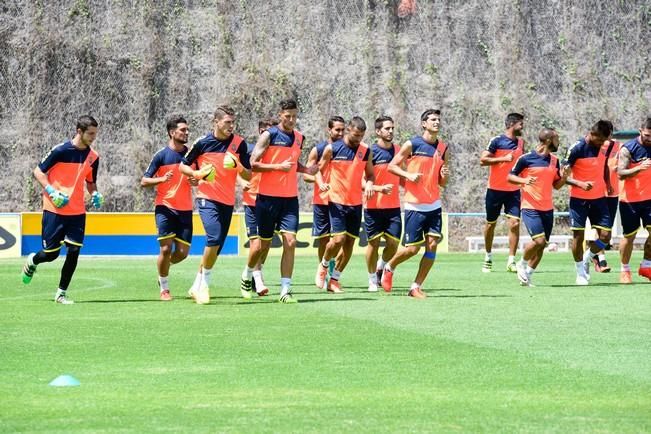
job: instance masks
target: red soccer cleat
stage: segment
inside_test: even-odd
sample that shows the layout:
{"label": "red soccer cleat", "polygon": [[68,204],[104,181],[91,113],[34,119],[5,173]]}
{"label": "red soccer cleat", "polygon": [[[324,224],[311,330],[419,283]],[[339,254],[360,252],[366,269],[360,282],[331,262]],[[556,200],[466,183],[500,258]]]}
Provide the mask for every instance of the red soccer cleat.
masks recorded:
{"label": "red soccer cleat", "polygon": [[383,273],[381,281],[381,285],[385,292],[391,292],[393,284],[393,276],[394,272],[389,270],[385,269]]}
{"label": "red soccer cleat", "polygon": [[169,290],[164,290],[160,292],[160,300],[163,301],[170,301],[173,299]]}
{"label": "red soccer cleat", "polygon": [[326,287],[326,278],[328,269],[325,267],[320,263],[319,263],[315,278],[315,285],[320,289],[325,289]]}
{"label": "red soccer cleat", "polygon": [[329,281],[328,285],[327,290],[329,293],[344,293],[344,291],[341,286],[338,280],[336,279],[331,278]]}
{"label": "red soccer cleat", "polygon": [[632,279],[631,272],[629,271],[621,271],[620,273],[620,277],[619,282],[623,284],[630,284],[632,283]]}
{"label": "red soccer cleat", "polygon": [[408,294],[411,297],[419,299],[423,299],[427,298],[427,295],[419,288],[421,287],[415,287],[410,290]]}
{"label": "red soccer cleat", "polygon": [[646,267],[644,268],[640,267],[638,271],[638,273],[639,275],[648,279],[651,280],[651,267]]}
{"label": "red soccer cleat", "polygon": [[592,260],[596,272],[601,273],[608,273],[611,271],[611,267],[609,266],[605,260],[604,261],[600,261],[597,256],[592,259]]}

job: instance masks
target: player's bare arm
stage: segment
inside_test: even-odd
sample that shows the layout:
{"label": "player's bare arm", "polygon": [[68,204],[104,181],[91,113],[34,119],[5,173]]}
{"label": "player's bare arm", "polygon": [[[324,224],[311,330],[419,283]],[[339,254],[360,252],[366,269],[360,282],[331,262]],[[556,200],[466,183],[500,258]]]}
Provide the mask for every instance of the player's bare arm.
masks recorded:
{"label": "player's bare arm", "polygon": [[631,160],[631,156],[630,152],[627,147],[622,147],[620,151],[617,169],[618,176],[620,180],[623,180],[634,176],[638,174],[638,173],[651,167],[651,160],[647,159],[643,160],[640,165],[632,168],[629,168]]}
{"label": "player's bare arm", "polygon": [[441,187],[445,187],[447,185],[450,173],[449,166],[450,160],[448,151],[446,150],[445,154],[443,156],[443,164],[440,171],[439,176],[439,184]]}
{"label": "player's bare arm", "polygon": [[509,153],[501,157],[497,157],[493,154],[486,150],[483,150],[480,156],[480,166],[488,166],[506,162],[510,162],[513,161],[513,154]]}
{"label": "player's bare arm", "polygon": [[173,176],[173,172],[171,170],[166,172],[163,176],[157,177],[142,177],[140,183],[142,187],[153,187],[160,184],[164,183],[170,180]]}
{"label": "player's bare arm", "polygon": [[404,169],[403,166],[406,161],[411,154],[412,150],[412,144],[410,141],[406,141],[400,148],[399,152],[395,156],[391,162],[388,167],[389,172],[398,176],[403,179],[413,182],[417,182],[421,177],[423,173],[411,173]]}

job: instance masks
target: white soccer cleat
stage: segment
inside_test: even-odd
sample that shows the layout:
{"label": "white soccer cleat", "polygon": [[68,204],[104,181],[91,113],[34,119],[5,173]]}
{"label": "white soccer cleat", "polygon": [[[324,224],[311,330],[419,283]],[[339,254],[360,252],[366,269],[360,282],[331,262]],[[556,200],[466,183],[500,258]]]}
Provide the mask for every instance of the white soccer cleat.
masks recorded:
{"label": "white soccer cleat", "polygon": [[54,299],[55,303],[60,304],[69,305],[74,304],[74,301],[67,298],[66,293],[65,291],[57,290],[56,294]]}
{"label": "white soccer cleat", "polygon": [[519,262],[516,265],[516,270],[517,276],[521,286],[529,286],[529,279],[527,274],[526,271],[522,265],[521,266]]}
{"label": "white soccer cleat", "polygon": [[369,281],[368,292],[369,292],[373,293],[378,292],[378,286],[376,283],[370,282]]}
{"label": "white soccer cleat", "polygon": [[589,278],[587,278],[587,276],[579,274],[578,273],[575,281],[576,285],[580,285],[582,286],[589,285]]}
{"label": "white soccer cleat", "polygon": [[583,268],[585,276],[585,278],[588,280],[586,281],[590,281],[591,276],[590,275],[590,265],[591,261],[589,260],[584,260],[583,263]]}
{"label": "white soccer cleat", "polygon": [[196,304],[208,304],[210,301],[209,287],[205,285],[201,285],[198,289],[193,287],[189,290],[188,294],[193,298]]}

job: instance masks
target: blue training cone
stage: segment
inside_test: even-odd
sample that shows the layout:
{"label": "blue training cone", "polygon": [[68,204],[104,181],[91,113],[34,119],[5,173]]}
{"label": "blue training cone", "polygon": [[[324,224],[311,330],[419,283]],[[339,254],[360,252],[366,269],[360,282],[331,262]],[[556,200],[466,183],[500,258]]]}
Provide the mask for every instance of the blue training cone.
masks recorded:
{"label": "blue training cone", "polygon": [[80,382],[74,377],[70,375],[60,375],[53,380],[48,384],[51,386],[59,387],[74,386],[80,386]]}

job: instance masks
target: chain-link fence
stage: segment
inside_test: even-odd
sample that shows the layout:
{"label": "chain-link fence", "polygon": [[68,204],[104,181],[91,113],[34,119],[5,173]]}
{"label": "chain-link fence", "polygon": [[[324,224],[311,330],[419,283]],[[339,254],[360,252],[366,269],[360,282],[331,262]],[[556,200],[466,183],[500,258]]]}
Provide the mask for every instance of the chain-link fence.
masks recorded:
{"label": "chain-link fence", "polygon": [[[395,117],[400,141],[419,132],[419,114],[434,105],[443,109],[444,137],[451,144],[452,178],[443,198],[450,211],[482,211],[486,171],[478,166],[478,155],[490,138],[502,131],[504,114],[514,110],[527,114],[526,138],[531,146],[541,125],[557,127],[566,147],[600,117],[611,118],[617,127],[636,128],[641,118],[650,112],[651,76],[648,48],[651,44],[651,6],[646,0],[608,1],[470,1],[382,0],[266,1],[123,1],[71,0],[25,2],[7,0],[0,7],[0,156],[6,163],[0,197],[1,211],[39,210],[40,201],[30,173],[49,148],[72,135],[75,120],[79,114],[93,114],[101,124],[96,146],[101,156],[99,186],[107,198],[107,210],[151,210],[152,196],[137,185],[152,154],[166,142],[165,118],[172,113],[182,113],[189,119],[194,139],[207,131],[215,105],[226,102],[237,108],[239,133],[251,137],[259,119],[273,113],[280,98],[295,96],[301,105],[300,127],[307,136],[308,148],[323,137],[326,119],[333,114],[363,116],[369,124],[381,113]],[[309,210],[309,186],[302,186],[302,209]],[[565,193],[560,194],[558,205],[563,209]]]}

